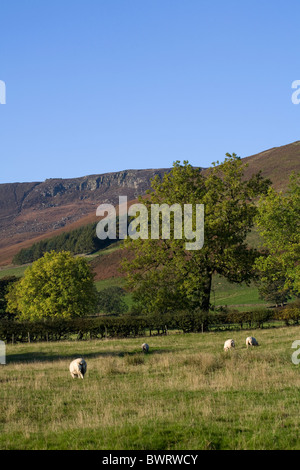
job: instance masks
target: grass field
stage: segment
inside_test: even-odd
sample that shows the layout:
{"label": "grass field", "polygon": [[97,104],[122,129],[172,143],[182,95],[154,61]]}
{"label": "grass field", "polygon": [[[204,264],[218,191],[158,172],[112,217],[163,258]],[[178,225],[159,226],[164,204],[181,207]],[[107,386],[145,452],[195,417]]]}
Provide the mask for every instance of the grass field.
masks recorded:
{"label": "grass field", "polygon": [[25,265],[21,266],[15,266],[1,267],[0,270],[0,279],[7,276],[15,276],[19,277],[23,276],[24,273],[28,266],[29,265]]}
{"label": "grass field", "polygon": [[231,283],[224,278],[216,274],[213,279],[211,298],[212,305],[219,306],[227,306],[239,310],[247,310],[252,307],[264,307],[270,305],[260,298],[257,286],[253,282],[249,287],[245,283],[237,284]]}
{"label": "grass field", "polygon": [[[150,353],[144,356],[140,347],[145,338],[28,344],[7,345],[7,364],[0,367],[0,449],[65,449],[154,450],[251,449],[300,449],[300,393],[300,365],[294,365],[291,360],[293,340],[300,339],[300,327],[230,332],[236,343],[236,349],[224,354],[223,345],[228,336],[228,332],[196,334],[175,334],[146,338],[150,346]],[[71,359],[84,355],[88,365],[88,370],[84,380],[70,378],[68,367]],[[259,347],[247,350],[245,346],[245,337],[252,332],[260,343]]]}
{"label": "grass field", "polygon": [[[229,283],[226,279],[216,275],[213,277],[213,281],[211,297],[211,304],[216,307],[223,305],[232,308],[243,311],[251,309],[253,307],[264,307],[270,305],[261,299],[260,299],[257,287],[253,284],[250,287],[243,283],[241,284],[235,284]],[[109,278],[111,279],[100,280],[95,282],[96,286],[99,291],[112,286],[125,287],[126,282],[124,277]],[[125,300],[130,308],[133,303],[131,293],[126,293]]]}

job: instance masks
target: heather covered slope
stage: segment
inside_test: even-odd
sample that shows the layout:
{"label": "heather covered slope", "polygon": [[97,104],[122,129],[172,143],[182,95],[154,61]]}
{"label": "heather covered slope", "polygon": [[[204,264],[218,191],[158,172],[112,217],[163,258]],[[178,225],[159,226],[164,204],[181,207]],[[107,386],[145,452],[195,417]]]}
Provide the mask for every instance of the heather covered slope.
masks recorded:
{"label": "heather covered slope", "polygon": [[276,190],[285,190],[289,181],[289,175],[293,172],[300,172],[300,140],[285,146],[277,147],[262,152],[255,155],[244,158],[243,161],[248,164],[245,174],[247,178],[261,170],[263,177],[271,179],[273,185]]}
{"label": "heather covered slope", "polygon": [[[170,169],[150,169],[148,170],[130,170],[100,175],[94,175],[71,179],[51,179],[44,182],[1,184],[0,189],[0,266],[10,264],[14,255],[22,248],[26,248],[39,241],[96,221],[96,209],[99,204],[108,202],[117,205],[119,195],[127,195],[129,201],[135,200],[139,195],[143,195],[150,186],[151,179],[157,174],[161,176]],[[248,165],[245,171],[245,177],[249,178],[254,173],[261,171],[263,177],[270,178],[276,190],[285,190],[289,180],[289,176],[293,171],[300,172],[300,140],[290,144],[270,149],[242,159]],[[222,156],[217,158],[222,161]]]}
{"label": "heather covered slope", "polygon": [[161,176],[169,169],[151,169],[147,170],[128,170],[120,172],[89,176],[71,179],[51,179],[41,183],[13,183],[0,185],[0,265],[9,264],[18,250],[27,247],[41,239],[52,237],[61,231],[70,230],[97,220],[96,215],[96,209],[99,204],[106,203],[118,204],[118,196],[127,196],[129,201],[133,200],[150,188],[150,180],[157,174]]}

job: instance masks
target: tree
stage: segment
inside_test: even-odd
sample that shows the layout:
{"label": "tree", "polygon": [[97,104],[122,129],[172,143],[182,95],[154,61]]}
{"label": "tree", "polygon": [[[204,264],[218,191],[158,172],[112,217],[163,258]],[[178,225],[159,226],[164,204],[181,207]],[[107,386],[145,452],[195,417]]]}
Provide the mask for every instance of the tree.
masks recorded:
{"label": "tree", "polygon": [[33,263],[25,272],[23,277],[11,287],[7,295],[8,304],[6,309],[16,313],[18,319],[25,320],[38,320],[46,318],[69,318],[94,313],[97,300],[97,292],[93,280],[93,275],[87,262],[84,258],[77,257],[73,257],[70,252],[63,252],[57,253],[52,251]]}
{"label": "tree", "polygon": [[289,290],[284,288],[285,279],[279,277],[273,281],[271,273],[269,273],[267,278],[265,275],[263,282],[262,280],[258,281],[258,289],[260,298],[268,302],[274,302],[277,308],[280,304],[283,305],[290,298],[290,294]]}
{"label": "tree", "polygon": [[125,294],[125,290],[120,287],[116,286],[112,286],[102,290],[98,294],[98,306],[99,310],[106,313],[115,314],[119,314],[127,312],[128,307],[124,299]]}
{"label": "tree", "polygon": [[226,154],[225,162],[215,162],[204,176],[200,170],[193,167],[185,160],[182,165],[176,161],[170,174],[165,174],[162,182],[157,176],[152,182],[153,192],[149,192],[149,199],[140,201],[150,209],[151,204],[179,204],[184,211],[184,204],[204,204],[205,213],[204,234],[204,245],[202,249],[190,251],[185,249],[186,238],[175,239],[173,230],[170,239],[147,240],[139,239],[135,240],[127,239],[124,246],[134,251],[135,257],[133,261],[124,261],[123,268],[128,276],[128,284],[133,291],[134,299],[139,303],[141,311],[162,311],[186,308],[199,308],[204,311],[209,311],[213,273],[218,273],[232,282],[250,282],[255,275],[253,268],[254,261],[258,254],[256,250],[248,247],[245,241],[247,234],[251,230],[256,212],[255,198],[267,191],[270,181],[262,178],[259,172],[246,181],[243,177],[244,165],[240,158],[235,155]]}
{"label": "tree", "polygon": [[6,296],[8,292],[11,285],[19,280],[19,277],[13,276],[7,276],[0,279],[0,319],[6,318],[10,318],[12,317],[11,313],[6,311],[7,307],[7,301]]}
{"label": "tree", "polygon": [[296,175],[293,173],[290,178],[290,182],[286,193],[281,192],[277,192],[271,187],[266,196],[261,198],[259,204],[258,212],[255,220],[259,231],[263,239],[263,244],[267,250],[266,254],[259,257],[256,261],[256,267],[259,273],[262,282],[278,282],[283,279],[284,283],[283,288],[297,295],[300,295],[300,194],[300,173]]}

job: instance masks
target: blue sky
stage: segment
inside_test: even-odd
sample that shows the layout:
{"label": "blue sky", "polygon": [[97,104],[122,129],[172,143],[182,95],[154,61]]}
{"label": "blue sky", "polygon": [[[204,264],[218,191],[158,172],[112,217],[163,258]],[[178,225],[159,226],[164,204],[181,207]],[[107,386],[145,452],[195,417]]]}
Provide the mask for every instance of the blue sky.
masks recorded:
{"label": "blue sky", "polygon": [[68,178],[131,168],[171,167],[174,160],[188,160],[194,165],[207,167],[214,161],[223,160],[226,152],[234,152],[243,157],[299,140],[300,106],[292,104],[292,81],[300,79],[299,60],[300,1],[164,0],[0,0],[1,27],[0,32],[0,79],[6,82],[6,105],[0,105],[0,152],[1,162],[0,183],[21,181],[39,181],[56,177]]}

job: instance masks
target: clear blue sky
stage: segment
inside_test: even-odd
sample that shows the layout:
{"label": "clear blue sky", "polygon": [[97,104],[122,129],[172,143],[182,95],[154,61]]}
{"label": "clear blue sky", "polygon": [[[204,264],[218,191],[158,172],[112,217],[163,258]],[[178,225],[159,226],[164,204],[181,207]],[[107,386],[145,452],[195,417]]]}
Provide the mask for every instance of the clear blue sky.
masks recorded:
{"label": "clear blue sky", "polygon": [[83,0],[0,0],[0,79],[6,82],[6,105],[0,105],[0,150],[1,162],[0,183],[20,181],[39,181],[56,177],[74,177],[133,168],[171,167],[174,160],[189,160],[193,165],[208,166],[214,161],[223,160],[226,152],[234,152],[244,157],[272,147],[284,145],[300,139],[300,105],[291,104],[292,82],[300,79],[299,58],[300,30],[300,1],[274,0]]}

